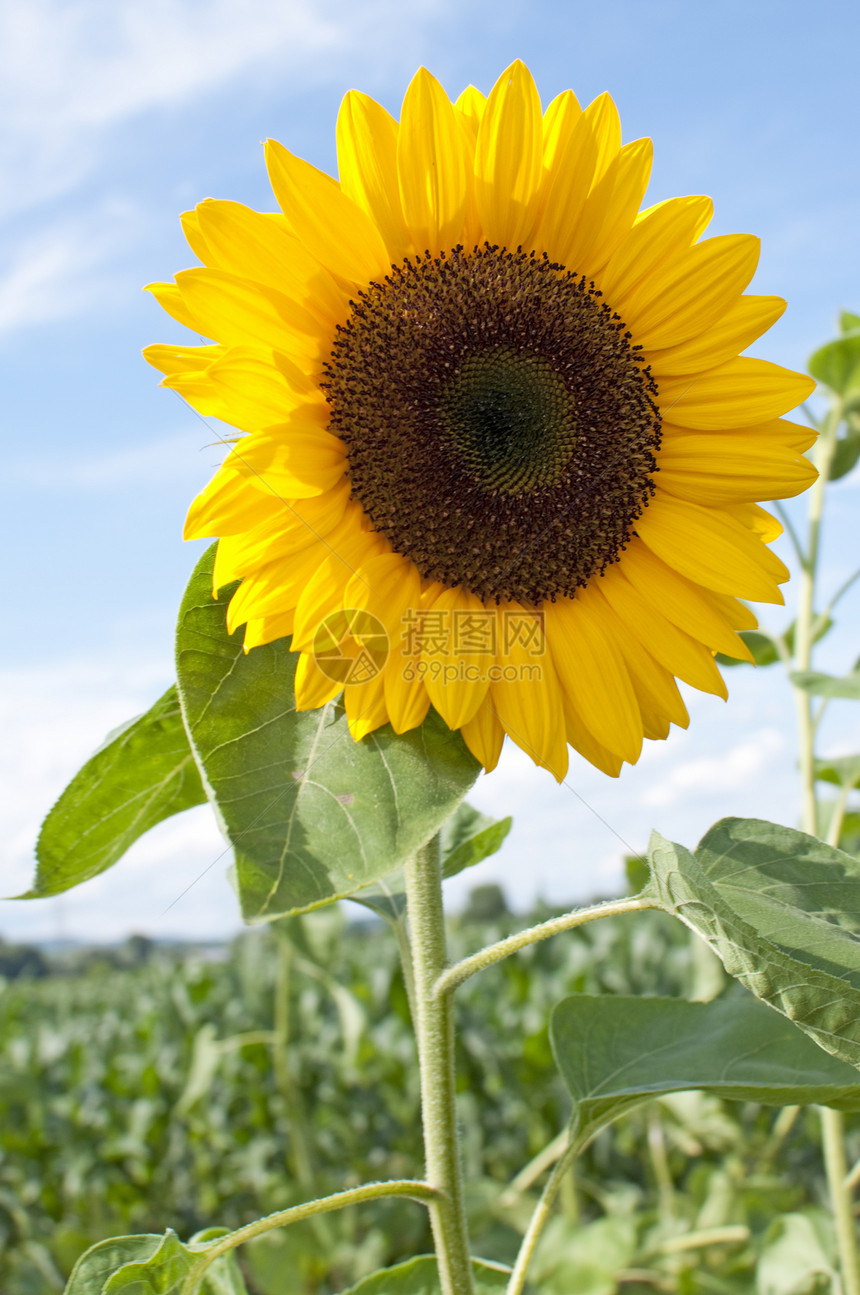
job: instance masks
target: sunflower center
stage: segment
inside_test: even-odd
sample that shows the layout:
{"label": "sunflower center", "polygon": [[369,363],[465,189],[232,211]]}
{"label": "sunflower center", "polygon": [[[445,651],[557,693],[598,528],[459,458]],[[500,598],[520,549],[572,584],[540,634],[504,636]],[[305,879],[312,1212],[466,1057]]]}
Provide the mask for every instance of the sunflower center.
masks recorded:
{"label": "sunflower center", "polygon": [[506,493],[515,493],[553,484],[562,473],[573,452],[576,439],[572,397],[558,373],[543,357],[502,348],[466,355],[459,370],[440,394],[441,420],[454,448],[474,475],[490,487]]}
{"label": "sunflower center", "polygon": [[351,489],[377,530],[426,577],[450,587],[461,585],[484,600],[510,599],[534,604],[573,592],[617,559],[652,494],[660,427],[653,382],[622,323],[587,281],[542,257],[486,245],[482,248],[408,260],[360,294],[345,325],[339,327],[323,381],[330,407],[330,427],[346,444]]}

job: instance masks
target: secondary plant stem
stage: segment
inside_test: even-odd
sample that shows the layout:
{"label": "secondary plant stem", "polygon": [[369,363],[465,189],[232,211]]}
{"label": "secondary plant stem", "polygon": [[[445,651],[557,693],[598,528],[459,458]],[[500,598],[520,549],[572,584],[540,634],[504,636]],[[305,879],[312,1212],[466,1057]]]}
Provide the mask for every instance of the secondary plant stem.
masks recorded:
{"label": "secondary plant stem", "polygon": [[426,1204],[436,1200],[439,1194],[427,1183],[413,1180],[394,1180],[387,1182],[367,1184],[320,1199],[288,1208],[259,1219],[232,1232],[212,1243],[208,1243],[184,1280],[180,1295],[194,1295],[207,1270],[217,1258],[244,1243],[264,1233],[319,1215],[371,1200],[395,1196],[405,1196]]}
{"label": "secondary plant stem", "polygon": [[860,1266],[858,1259],[852,1197],[850,1189],[846,1184],[847,1168],[844,1146],[844,1120],[841,1112],[822,1106],[820,1112],[822,1128],[824,1157],[830,1195],[837,1233],[841,1275],[844,1295],[860,1295]]}
{"label": "secondary plant stem", "polygon": [[418,1051],[427,1180],[439,1193],[429,1205],[442,1295],[473,1295],[474,1289],[463,1195],[462,1173],[456,1117],[453,1006],[451,993],[434,994],[434,988],[446,965],[447,953],[442,894],[442,874],[438,838],[431,840],[405,867],[407,906],[411,941],[415,1007],[415,1029]]}
{"label": "secondary plant stem", "polygon": [[531,944],[597,919],[624,913],[659,907],[658,903],[642,898],[636,897],[608,901],[563,915],[517,933],[468,957],[441,974],[436,982],[433,993],[438,997],[447,995],[474,974]]}
{"label": "secondary plant stem", "polygon": [[521,1244],[505,1295],[521,1295],[526,1279],[527,1271],[543,1229],[550,1216],[555,1200],[567,1171],[581,1149],[580,1143],[572,1131],[570,1141],[565,1152],[557,1162],[545,1186],[540,1199],[532,1215],[528,1228]]}
{"label": "secondary plant stem", "polygon": [[[803,559],[795,637],[795,670],[804,671],[810,669],[816,628],[815,589],[825,490],[829,479],[838,430],[843,414],[841,403],[836,401],[822,424],[816,464],[820,474],[810,491],[806,555]],[[844,1122],[841,1112],[821,1106],[822,1147],[832,1209],[836,1225],[843,1295],[860,1295],[860,1267],[850,1185],[846,1182],[848,1175],[844,1145]],[[821,713],[814,717],[810,694],[796,687],[794,693],[798,720],[799,758],[802,783],[803,828],[815,835],[819,829],[815,771],[815,737]],[[829,835],[829,843],[837,846],[844,805],[834,807],[834,818]]]}

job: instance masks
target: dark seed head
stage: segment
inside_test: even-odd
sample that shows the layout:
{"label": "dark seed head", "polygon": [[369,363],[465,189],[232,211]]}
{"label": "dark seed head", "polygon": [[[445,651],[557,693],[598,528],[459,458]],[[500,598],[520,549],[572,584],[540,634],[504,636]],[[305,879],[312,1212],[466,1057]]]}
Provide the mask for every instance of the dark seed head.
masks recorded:
{"label": "dark seed head", "polygon": [[655,386],[620,319],[602,301],[594,286],[545,258],[486,245],[481,249],[407,261],[360,295],[346,324],[338,330],[323,384],[331,410],[330,428],[346,443],[352,493],[395,551],[411,558],[422,575],[451,587],[461,585],[484,600],[512,599],[533,605],[574,591],[617,559],[652,493],[660,428]]}

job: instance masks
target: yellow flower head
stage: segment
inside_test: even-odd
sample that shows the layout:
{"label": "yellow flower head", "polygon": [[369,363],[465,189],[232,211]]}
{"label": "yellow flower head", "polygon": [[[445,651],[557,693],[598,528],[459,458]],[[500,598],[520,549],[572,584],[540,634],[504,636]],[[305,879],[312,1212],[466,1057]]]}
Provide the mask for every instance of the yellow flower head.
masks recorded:
{"label": "yellow flower head", "polygon": [[569,744],[610,775],[639,757],[643,737],[661,739],[689,719],[674,679],[725,696],[713,653],[749,656],[736,631],[757,623],[740,599],[779,602],[786,569],[766,546],[781,528],[755,501],[797,494],[815,477],[803,454],[813,434],[781,417],[811,392],[810,378],[740,354],[781,315],[782,299],[744,294],[756,267],[760,244],[750,234],[701,239],[713,211],[708,197],[681,197],[640,211],[652,164],[649,139],[622,145],[617,110],[605,93],[583,110],[569,90],[543,110],[531,74],[517,61],[486,98],[470,87],[452,104],[429,72],[419,70],[407,91],[399,124],[371,98],[352,90],[343,101],[337,124],[338,182],[269,140],[265,158],[280,212],[261,214],[234,202],[207,200],[182,218],[188,241],[202,264],[150,289],[168,312],[214,345],[149,347],[146,357],[201,414],[220,418],[243,432],[189,513],[186,537],[219,536],[214,585],[242,580],[229,605],[229,629],[244,625],[246,649],[292,634],[298,708],[321,707],[342,690],[356,739],[389,722],[398,733],[420,724],[432,704],[489,770],[496,764],[505,734],[561,779],[567,770]]}

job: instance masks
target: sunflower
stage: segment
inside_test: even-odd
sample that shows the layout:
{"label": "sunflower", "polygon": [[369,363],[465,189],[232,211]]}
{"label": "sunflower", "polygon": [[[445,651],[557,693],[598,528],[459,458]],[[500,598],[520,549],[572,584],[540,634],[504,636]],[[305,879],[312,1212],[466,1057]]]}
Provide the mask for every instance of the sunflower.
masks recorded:
{"label": "sunflower", "polygon": [[[757,625],[744,600],[779,603],[787,570],[767,546],[781,528],[755,501],[795,495],[816,475],[802,455],[813,434],[781,417],[811,393],[810,378],[740,353],[781,316],[782,298],[744,294],[756,267],[760,242],[750,234],[701,238],[713,212],[707,196],[678,197],[640,211],[652,164],[649,139],[622,145],[617,109],[606,93],[583,109],[569,90],[543,110],[531,73],[518,61],[502,75],[487,99],[471,86],[453,104],[430,73],[420,69],[407,90],[399,124],[376,102],[355,90],[345,96],[337,122],[338,182],[269,140],[265,158],[279,213],[258,213],[236,202],[206,200],[182,218],[188,242],[202,264],[150,289],[169,314],[213,344],[152,346],[144,355],[195,409],[239,429],[221,468],[190,508],[185,535],[219,537],[214,587],[241,580],[227,611],[230,632],[243,625],[246,651],[289,634],[299,656],[295,684],[299,709],[322,707],[341,691],[356,740],[388,722],[398,734],[421,724],[432,704],[489,771],[496,765],[505,734],[561,780],[568,768],[568,744],[611,776],[688,716],[675,679],[725,697],[714,654],[750,659],[739,631]],[[330,668],[339,640],[350,644],[347,673]]]}

